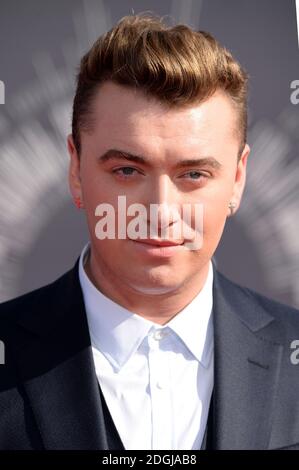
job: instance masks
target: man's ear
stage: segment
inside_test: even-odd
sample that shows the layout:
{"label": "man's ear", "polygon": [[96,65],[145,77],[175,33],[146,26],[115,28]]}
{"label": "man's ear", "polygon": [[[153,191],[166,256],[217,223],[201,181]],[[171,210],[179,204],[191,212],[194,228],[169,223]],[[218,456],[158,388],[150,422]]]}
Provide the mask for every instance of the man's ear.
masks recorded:
{"label": "man's ear", "polygon": [[[236,171],[235,178],[232,195],[231,197],[231,201],[234,205],[234,212],[236,212],[240,205],[246,181],[246,174],[247,162],[250,151],[250,146],[246,143],[239,159]],[[228,215],[232,215],[230,209],[228,209]]]}
{"label": "man's ear", "polygon": [[82,202],[82,193],[80,173],[80,159],[77,151],[75,146],[72,134],[67,136],[67,145],[70,158],[68,177],[70,191],[74,200],[79,197]]}

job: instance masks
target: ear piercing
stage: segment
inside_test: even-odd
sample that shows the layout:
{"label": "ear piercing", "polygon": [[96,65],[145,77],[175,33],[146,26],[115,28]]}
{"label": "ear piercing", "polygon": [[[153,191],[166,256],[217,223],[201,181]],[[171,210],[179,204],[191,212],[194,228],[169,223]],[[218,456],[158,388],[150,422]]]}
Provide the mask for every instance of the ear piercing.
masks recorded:
{"label": "ear piercing", "polygon": [[232,201],[230,201],[228,205],[229,208],[231,212],[231,216],[232,215],[234,214],[234,210],[236,207],[236,203]]}
{"label": "ear piercing", "polygon": [[83,208],[83,204],[80,198],[81,197],[75,197],[74,200],[75,206],[76,204],[77,209]]}

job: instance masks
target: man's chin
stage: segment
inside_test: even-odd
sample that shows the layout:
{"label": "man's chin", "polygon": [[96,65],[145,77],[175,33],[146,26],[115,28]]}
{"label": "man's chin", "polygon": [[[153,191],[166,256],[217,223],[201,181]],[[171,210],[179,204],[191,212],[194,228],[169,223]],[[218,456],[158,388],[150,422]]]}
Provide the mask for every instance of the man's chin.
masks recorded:
{"label": "man's chin", "polygon": [[130,287],[140,294],[149,295],[159,295],[168,294],[177,291],[181,286],[183,282],[176,279],[172,279],[169,275],[167,276],[151,277],[147,279],[142,279],[142,276],[137,280],[130,282]]}
{"label": "man's chin", "polygon": [[140,294],[149,295],[161,295],[168,294],[177,290],[177,287],[171,286],[134,286],[134,290],[139,292]]}

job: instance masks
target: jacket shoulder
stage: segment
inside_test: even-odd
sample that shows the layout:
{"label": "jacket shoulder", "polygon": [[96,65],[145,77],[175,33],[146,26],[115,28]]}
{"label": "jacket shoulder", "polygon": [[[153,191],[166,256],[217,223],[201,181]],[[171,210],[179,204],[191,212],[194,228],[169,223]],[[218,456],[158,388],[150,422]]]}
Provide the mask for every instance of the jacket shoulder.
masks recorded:
{"label": "jacket shoulder", "polygon": [[241,302],[251,303],[252,308],[261,308],[275,319],[295,327],[299,332],[299,309],[273,299],[258,292],[235,282],[229,279],[224,275],[218,271],[216,271],[219,284],[229,293],[234,293],[234,295],[229,297],[232,302],[235,300],[239,305],[235,307],[240,308]]}
{"label": "jacket shoulder", "polygon": [[74,268],[66,272],[52,282],[22,295],[4,302],[0,303],[0,331],[5,331],[6,327],[13,324],[20,319],[30,313],[41,311],[46,308],[48,309],[60,293],[61,289],[69,275],[73,270]]}

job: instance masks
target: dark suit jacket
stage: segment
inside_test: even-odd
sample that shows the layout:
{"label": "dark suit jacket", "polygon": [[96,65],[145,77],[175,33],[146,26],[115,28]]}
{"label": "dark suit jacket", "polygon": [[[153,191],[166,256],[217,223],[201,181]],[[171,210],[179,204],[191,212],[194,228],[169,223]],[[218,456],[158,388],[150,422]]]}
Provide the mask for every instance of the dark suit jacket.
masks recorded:
{"label": "dark suit jacket", "polygon": [[[98,384],[95,373],[85,310],[78,275],[78,259],[75,267],[51,284],[0,305],[0,338],[5,344],[5,365],[0,365],[0,449],[105,449],[122,448],[122,443],[116,439],[116,431]],[[216,271],[213,288],[214,301],[213,312],[215,347],[215,379],[213,397],[213,422],[212,449],[250,449],[299,448],[299,367],[291,363],[291,342],[299,337],[299,311],[275,302],[233,283]]]}

